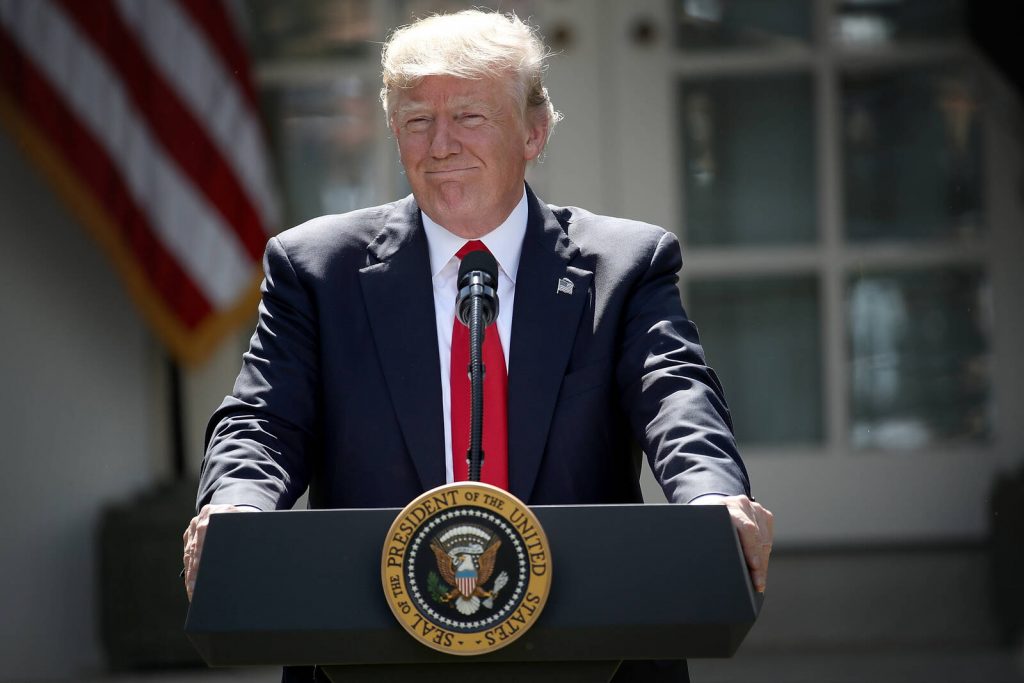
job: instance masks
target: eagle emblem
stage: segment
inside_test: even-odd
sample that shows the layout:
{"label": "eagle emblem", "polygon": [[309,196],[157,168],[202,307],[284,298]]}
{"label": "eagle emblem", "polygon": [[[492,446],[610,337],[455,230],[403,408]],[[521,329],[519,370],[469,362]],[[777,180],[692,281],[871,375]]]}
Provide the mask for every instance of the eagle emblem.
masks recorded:
{"label": "eagle emblem", "polygon": [[439,602],[452,605],[463,615],[471,615],[477,612],[481,605],[491,609],[495,598],[508,581],[508,575],[504,571],[500,573],[489,590],[483,588],[493,574],[498,550],[502,542],[482,527],[474,524],[460,524],[444,531],[431,541],[430,547],[435,556],[438,570],[445,586],[436,581],[436,589],[431,591],[433,595]]}

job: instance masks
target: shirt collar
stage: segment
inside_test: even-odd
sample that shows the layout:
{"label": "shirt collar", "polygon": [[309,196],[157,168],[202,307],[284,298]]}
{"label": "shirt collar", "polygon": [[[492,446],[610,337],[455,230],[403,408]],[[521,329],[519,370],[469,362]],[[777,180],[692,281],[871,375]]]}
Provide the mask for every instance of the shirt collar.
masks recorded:
{"label": "shirt collar", "polygon": [[[479,239],[482,241],[495,258],[499,266],[513,284],[515,283],[528,217],[528,205],[524,186],[524,192],[519,202],[503,223]],[[432,278],[436,278],[445,266],[450,262],[461,247],[469,241],[450,232],[421,211],[421,216],[427,238]]]}

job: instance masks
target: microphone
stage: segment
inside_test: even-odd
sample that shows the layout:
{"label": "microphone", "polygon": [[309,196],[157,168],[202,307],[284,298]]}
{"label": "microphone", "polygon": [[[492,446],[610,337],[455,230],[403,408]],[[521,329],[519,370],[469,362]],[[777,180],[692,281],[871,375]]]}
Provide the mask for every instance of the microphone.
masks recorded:
{"label": "microphone", "polygon": [[499,307],[496,289],[498,284],[497,263],[493,255],[488,251],[482,249],[468,253],[462,260],[457,279],[459,290],[456,302],[456,313],[460,321],[468,327],[470,322],[473,299],[479,300],[482,326],[487,327],[497,318]]}
{"label": "microphone", "polygon": [[480,481],[484,455],[482,444],[484,409],[483,385],[485,369],[482,360],[482,350],[485,330],[498,316],[497,278],[497,263],[490,251],[478,250],[466,254],[461,263],[458,276],[459,291],[456,302],[456,313],[460,321],[469,328],[469,371],[471,390],[470,413],[470,443],[467,452],[469,481]]}

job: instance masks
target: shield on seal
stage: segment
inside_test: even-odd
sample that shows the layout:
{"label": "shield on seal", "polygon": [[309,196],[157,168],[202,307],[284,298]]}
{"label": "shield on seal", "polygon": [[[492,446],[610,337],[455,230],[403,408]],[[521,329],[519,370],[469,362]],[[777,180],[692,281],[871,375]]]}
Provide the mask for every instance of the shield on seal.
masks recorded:
{"label": "shield on seal", "polygon": [[478,575],[471,557],[463,555],[462,562],[456,572],[456,583],[460,593],[466,598],[471,598],[477,585]]}

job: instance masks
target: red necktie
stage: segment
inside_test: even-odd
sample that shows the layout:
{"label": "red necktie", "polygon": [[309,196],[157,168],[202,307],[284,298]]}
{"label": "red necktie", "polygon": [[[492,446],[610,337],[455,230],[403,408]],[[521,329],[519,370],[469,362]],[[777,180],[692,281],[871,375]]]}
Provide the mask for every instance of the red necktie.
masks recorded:
{"label": "red necktie", "polygon": [[[481,481],[508,490],[507,425],[507,372],[497,325],[493,324],[485,331],[482,358],[486,371],[484,377],[484,407],[482,445],[484,460],[481,472]],[[469,374],[469,329],[458,320],[457,314],[453,322],[450,369],[452,454],[454,481],[465,481],[468,477],[467,453],[470,439],[470,418],[471,392]],[[487,249],[481,241],[470,241],[462,247],[455,256],[460,259],[470,252]]]}

